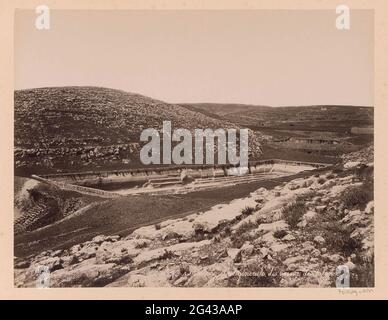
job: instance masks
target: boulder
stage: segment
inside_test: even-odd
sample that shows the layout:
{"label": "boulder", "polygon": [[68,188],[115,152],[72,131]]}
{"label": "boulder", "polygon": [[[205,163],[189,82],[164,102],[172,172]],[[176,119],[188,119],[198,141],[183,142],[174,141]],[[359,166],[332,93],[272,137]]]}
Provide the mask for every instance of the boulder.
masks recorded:
{"label": "boulder", "polygon": [[283,241],[287,241],[288,242],[296,240],[296,238],[291,234],[287,234],[286,236],[282,238]]}
{"label": "boulder", "polygon": [[297,256],[296,256],[288,258],[285,260],[283,262],[284,265],[288,266],[296,264],[304,260],[304,257],[300,255],[299,255]]}
{"label": "boulder", "polygon": [[203,287],[213,278],[213,274],[205,269],[204,269],[194,273],[188,281],[187,284],[190,287]]}
{"label": "boulder", "polygon": [[314,237],[314,242],[320,245],[324,244],[326,242],[324,238],[321,236],[318,236]]}
{"label": "boulder", "polygon": [[257,230],[260,231],[265,232],[265,233],[278,231],[282,230],[287,231],[289,228],[288,224],[283,220],[279,220],[271,223],[264,223],[259,225]]}
{"label": "boulder", "polygon": [[229,248],[227,251],[228,255],[232,260],[233,262],[237,263],[241,261],[241,249],[233,248]]}
{"label": "boulder", "polygon": [[374,201],[370,201],[367,205],[365,209],[365,213],[368,214],[373,214],[374,212]]}
{"label": "boulder", "polygon": [[241,251],[244,256],[249,256],[253,254],[254,252],[254,246],[248,242],[247,242],[241,247]]}
{"label": "boulder", "polygon": [[337,254],[332,254],[334,255],[331,255],[327,258],[332,262],[337,263],[344,260],[344,259],[341,255]]}
{"label": "boulder", "polygon": [[353,168],[358,166],[362,163],[358,161],[349,161],[344,164],[344,168],[347,169]]}
{"label": "boulder", "polygon": [[326,205],[319,205],[321,206],[316,206],[316,208],[315,208],[318,213],[321,213],[325,211],[327,207]]}
{"label": "boulder", "polygon": [[64,269],[51,273],[50,280],[50,287],[99,287],[111,282],[123,274],[124,270],[120,270],[113,262],[109,264],[87,264],[78,266],[75,268],[70,270]]}
{"label": "boulder", "polygon": [[29,267],[30,266],[30,262],[27,260],[20,260],[16,262],[14,266],[16,270],[17,269],[24,269]]}
{"label": "boulder", "polygon": [[61,258],[55,257],[51,257],[43,260],[41,260],[34,266],[46,266],[48,267],[50,272],[52,272],[59,269],[62,269],[63,267],[62,265],[63,261]]}

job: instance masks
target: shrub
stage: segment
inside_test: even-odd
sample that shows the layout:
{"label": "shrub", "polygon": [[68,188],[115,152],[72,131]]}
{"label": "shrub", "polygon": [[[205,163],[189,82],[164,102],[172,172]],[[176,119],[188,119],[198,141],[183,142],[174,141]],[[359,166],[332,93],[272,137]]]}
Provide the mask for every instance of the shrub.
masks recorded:
{"label": "shrub", "polygon": [[231,236],[231,242],[232,240],[231,247],[238,248],[239,248],[247,241],[248,241],[252,240],[252,236],[248,232],[258,226],[253,222],[244,222],[239,226]]}
{"label": "shrub", "polygon": [[312,190],[308,191],[308,192],[298,195],[296,199],[296,202],[302,202],[302,203],[307,201],[313,198],[316,194],[316,192]]}
{"label": "shrub", "polygon": [[350,277],[350,286],[353,287],[373,287],[375,286],[374,275],[374,257],[370,257],[372,258],[367,261],[359,259],[357,260],[359,261],[355,261],[357,267],[351,272]]}
{"label": "shrub", "polygon": [[250,207],[246,206],[245,208],[241,210],[241,212],[242,214],[247,216],[252,214],[255,210],[255,208],[254,207]]}
{"label": "shrub", "polygon": [[345,255],[349,255],[357,251],[361,248],[362,244],[360,240],[351,238],[350,236],[353,230],[352,228],[346,227],[342,225],[337,222],[328,222],[323,227],[323,237],[325,238],[328,248],[332,250],[341,252]]}
{"label": "shrub", "polygon": [[175,255],[172,251],[165,249],[164,253],[161,255],[159,259],[161,260],[164,259],[171,259],[175,257]]}
{"label": "shrub", "polygon": [[345,171],[344,170],[341,166],[338,165],[333,168],[333,173],[336,174],[341,174]]}
{"label": "shrub", "polygon": [[369,180],[373,178],[374,168],[375,167],[370,167],[363,164],[359,167],[353,168],[349,170],[352,173],[359,179],[362,180]]}
{"label": "shrub", "polygon": [[273,235],[275,238],[280,239],[286,236],[287,234],[288,233],[284,230],[276,230]]}
{"label": "shrub", "polygon": [[306,213],[307,209],[302,201],[295,201],[282,209],[282,213],[285,220],[290,226],[292,228],[296,228],[297,225],[302,216]]}
{"label": "shrub", "polygon": [[138,249],[146,248],[148,245],[146,241],[139,241],[141,242],[136,243],[135,248]]}
{"label": "shrub", "polygon": [[158,223],[154,225],[154,226],[156,230],[160,230],[161,229],[161,225]]}
{"label": "shrub", "polygon": [[253,229],[257,226],[255,223],[250,221],[251,222],[243,222],[236,230],[234,234],[234,235],[239,236],[244,234],[249,231]]}
{"label": "shrub", "polygon": [[317,182],[320,184],[324,184],[326,181],[326,179],[322,177],[320,178],[319,178]]}
{"label": "shrub", "polygon": [[340,198],[341,202],[345,205],[346,208],[351,209],[356,207],[360,209],[364,209],[367,203],[373,200],[373,190],[372,190],[366,186],[361,186],[359,187],[350,187],[345,190],[341,195]]}
{"label": "shrub", "polygon": [[332,173],[331,173],[327,175],[327,179],[330,179],[328,180],[333,179],[336,177],[333,173]]}

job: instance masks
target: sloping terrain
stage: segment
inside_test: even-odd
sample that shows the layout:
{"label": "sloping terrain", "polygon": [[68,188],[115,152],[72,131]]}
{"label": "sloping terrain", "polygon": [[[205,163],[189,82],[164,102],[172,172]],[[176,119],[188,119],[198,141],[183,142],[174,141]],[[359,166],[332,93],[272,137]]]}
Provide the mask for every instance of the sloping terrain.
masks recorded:
{"label": "sloping terrain", "polygon": [[234,115],[241,115],[239,114],[254,112],[262,114],[262,117],[268,116],[271,112],[276,112],[273,107],[267,106],[252,105],[240,104],[232,104],[210,103],[197,103],[195,104],[180,104],[183,106],[194,111],[206,113],[210,116],[218,117],[219,119],[223,118],[230,117]]}
{"label": "sloping terrain", "polygon": [[[209,128],[213,129],[224,128],[238,128],[236,125],[224,120],[216,119],[180,106],[166,103],[137,94],[111,89],[95,87],[52,87],[15,91],[15,165],[16,173],[20,175],[43,172],[56,172],[57,170],[82,171],[93,169],[109,169],[141,166],[139,159],[140,143],[140,135],[143,129],[152,128],[160,130],[164,121],[171,121],[173,128],[183,128],[191,130],[198,128]],[[251,158],[257,158],[261,152],[259,143],[255,135],[251,133],[250,140]]]}
{"label": "sloping terrain", "polygon": [[336,159],[343,154],[352,152],[373,143],[373,135],[374,111],[373,107],[324,105],[306,106],[272,107],[252,105],[199,103],[200,104],[183,104],[188,108],[216,118],[234,122],[239,125],[260,132],[263,153],[262,158],[277,158],[304,161],[315,161],[307,159],[322,158],[331,158]]}
{"label": "sloping terrain", "polygon": [[15,285],[21,287],[35,287],[37,266],[47,266],[50,271],[50,285],[54,287],[132,286],[165,287],[335,287],[337,266],[344,265],[350,270],[350,287],[374,287],[374,245],[373,163],[369,163],[372,150],[366,150],[367,158],[359,158],[360,153],[355,153],[350,160],[332,169],[291,180],[275,187],[271,190],[262,187],[254,191],[247,197],[235,200],[226,204],[218,204],[207,210],[197,212],[183,218],[175,218],[153,225],[138,228],[126,237],[118,235],[105,236],[99,235],[88,241],[82,242],[63,250],[48,250],[32,256],[15,261]]}
{"label": "sloping terrain", "polygon": [[302,106],[274,107],[236,104],[197,103],[199,104],[181,104],[185,107],[195,111],[204,113],[210,116],[212,115],[216,118],[232,121],[241,125],[256,127],[274,127],[286,129],[290,127],[303,127],[309,129],[323,130],[325,128],[335,128],[340,129],[344,127],[347,128],[354,125],[373,125],[373,107],[351,106],[336,106],[332,105]]}
{"label": "sloping terrain", "polygon": [[16,235],[34,230],[51,224],[66,217],[71,215],[81,209],[104,200],[98,197],[85,195],[72,191],[63,190],[51,185],[44,184],[32,179],[20,177],[15,177],[15,187],[14,206],[15,210],[14,223],[14,234]]}
{"label": "sloping terrain", "polygon": [[[272,188],[284,182],[294,179],[290,176],[247,182],[238,186],[232,185],[209,189],[201,190],[180,194],[170,191],[171,194],[158,195],[154,194],[147,194],[131,195],[109,200],[99,198],[95,200],[91,207],[84,207],[75,214],[69,212],[66,219],[61,218],[43,228],[34,231],[33,225],[27,224],[31,227],[21,229],[18,225],[27,218],[16,219],[15,231],[19,231],[15,236],[15,256],[22,257],[38,253],[45,250],[64,248],[91,239],[96,235],[103,234],[109,235],[116,234],[127,235],[140,226],[159,222],[169,218],[184,216],[200,210],[204,210],[221,203],[226,203],[234,199],[243,197],[260,187]],[[49,195],[54,195],[55,199],[60,198],[62,193],[64,198],[59,204],[66,203],[66,198],[73,199],[76,193],[63,190],[55,192],[51,187]],[[19,206],[21,214],[27,213],[26,217],[31,216],[30,207],[32,203],[34,211],[39,204],[31,200],[29,195],[27,206]],[[42,189],[39,183],[34,189],[37,191]],[[86,206],[85,200],[90,198],[80,198]],[[309,175],[305,172],[296,176]],[[51,212],[47,207],[45,212]]]}

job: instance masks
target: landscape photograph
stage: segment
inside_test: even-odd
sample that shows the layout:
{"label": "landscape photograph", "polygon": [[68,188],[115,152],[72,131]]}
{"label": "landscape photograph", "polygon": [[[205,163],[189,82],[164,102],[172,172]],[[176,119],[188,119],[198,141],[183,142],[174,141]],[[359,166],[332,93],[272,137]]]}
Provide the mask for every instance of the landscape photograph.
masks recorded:
{"label": "landscape photograph", "polygon": [[15,72],[14,111],[14,287],[19,288],[94,287],[193,287],[352,288],[375,287],[374,228],[374,18],[371,10],[351,10],[349,16],[330,10],[51,10],[16,10],[14,20],[14,68]]}

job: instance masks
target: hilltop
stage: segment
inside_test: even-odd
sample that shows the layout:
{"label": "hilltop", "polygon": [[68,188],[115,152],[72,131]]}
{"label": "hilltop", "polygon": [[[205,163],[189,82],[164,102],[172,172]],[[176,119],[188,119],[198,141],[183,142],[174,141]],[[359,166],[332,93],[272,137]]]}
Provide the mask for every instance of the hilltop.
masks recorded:
{"label": "hilltop", "polygon": [[[33,172],[82,171],[93,169],[111,169],[141,166],[138,154],[141,148],[139,144],[139,138],[143,129],[150,128],[160,130],[164,120],[172,121],[173,128],[183,128],[191,130],[198,128],[239,128],[235,125],[225,120],[213,118],[206,115],[175,104],[170,104],[141,95],[112,89],[96,87],[51,87],[15,91],[14,97],[15,103],[15,168],[18,174],[25,175]],[[251,134],[250,140],[252,158],[258,156],[261,152],[259,143],[255,136]]]}

